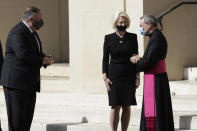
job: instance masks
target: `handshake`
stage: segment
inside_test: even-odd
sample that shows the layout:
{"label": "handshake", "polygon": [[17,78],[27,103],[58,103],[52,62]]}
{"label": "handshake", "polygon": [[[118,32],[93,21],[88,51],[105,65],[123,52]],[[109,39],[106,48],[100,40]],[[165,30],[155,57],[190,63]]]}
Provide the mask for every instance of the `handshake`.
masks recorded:
{"label": "handshake", "polygon": [[45,56],[43,60],[43,65],[47,65],[46,66],[50,65],[54,63],[54,61],[51,56],[52,55],[47,55],[49,56]]}
{"label": "handshake", "polygon": [[135,64],[139,61],[141,57],[139,55],[133,54],[133,55],[130,59],[130,61],[134,64]]}

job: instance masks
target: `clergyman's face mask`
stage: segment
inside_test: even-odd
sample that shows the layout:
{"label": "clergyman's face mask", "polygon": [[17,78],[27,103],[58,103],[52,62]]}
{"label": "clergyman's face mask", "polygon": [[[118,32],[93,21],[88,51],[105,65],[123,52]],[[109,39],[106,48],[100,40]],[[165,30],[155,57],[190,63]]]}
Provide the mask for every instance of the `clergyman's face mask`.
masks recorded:
{"label": "clergyman's face mask", "polygon": [[141,26],[139,29],[140,34],[145,36],[146,35],[146,31],[143,30],[145,29]]}
{"label": "clergyman's face mask", "polygon": [[150,25],[146,24],[143,26],[141,24],[139,30],[140,34],[145,36],[149,34],[147,34],[148,30],[152,27]]}

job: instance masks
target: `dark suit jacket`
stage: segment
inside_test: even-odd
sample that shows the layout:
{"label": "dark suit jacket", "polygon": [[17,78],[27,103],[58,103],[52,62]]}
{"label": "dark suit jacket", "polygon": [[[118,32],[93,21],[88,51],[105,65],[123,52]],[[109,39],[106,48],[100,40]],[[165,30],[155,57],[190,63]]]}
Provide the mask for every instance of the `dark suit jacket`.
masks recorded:
{"label": "dark suit jacket", "polygon": [[[8,35],[6,45],[5,60],[2,69],[2,79],[1,77],[2,85],[5,87],[27,91],[40,91],[40,68],[42,67],[43,63],[44,54],[42,51],[42,47],[40,53],[39,51],[38,44],[35,38],[35,37],[28,28],[23,22],[21,22],[12,28]],[[37,34],[36,32],[36,34],[39,40],[40,45],[41,44],[40,40]]]}

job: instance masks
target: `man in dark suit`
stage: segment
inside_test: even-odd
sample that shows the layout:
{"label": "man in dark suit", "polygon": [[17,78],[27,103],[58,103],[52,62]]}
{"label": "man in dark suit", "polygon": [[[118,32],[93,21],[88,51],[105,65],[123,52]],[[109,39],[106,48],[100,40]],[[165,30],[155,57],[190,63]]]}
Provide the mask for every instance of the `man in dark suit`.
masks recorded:
{"label": "man in dark suit", "polygon": [[[3,54],[1,42],[0,40],[0,74],[1,72],[1,71],[4,59]],[[1,120],[0,123],[0,131],[2,131],[1,126]],[[1,82],[0,80],[0,84],[1,86]],[[0,77],[1,79],[1,74]]]}
{"label": "man in dark suit", "polygon": [[9,129],[9,131],[30,131],[31,124],[33,117],[36,99],[36,91],[40,92],[40,69],[43,65],[45,67],[53,63],[53,61],[50,56],[45,56],[42,50],[41,42],[38,35],[36,31],[40,29],[43,25],[42,15],[39,8],[34,7],[30,7],[26,9],[22,18],[22,21],[12,28],[8,35],[6,46],[5,59],[2,70],[2,83],[4,91],[7,109]]}

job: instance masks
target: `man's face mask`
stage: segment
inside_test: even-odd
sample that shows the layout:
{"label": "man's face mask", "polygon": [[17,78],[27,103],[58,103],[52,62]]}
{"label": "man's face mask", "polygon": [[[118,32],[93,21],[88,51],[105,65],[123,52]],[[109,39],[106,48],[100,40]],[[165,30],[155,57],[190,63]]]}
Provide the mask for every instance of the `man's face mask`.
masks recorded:
{"label": "man's face mask", "polygon": [[140,34],[145,36],[148,35],[148,32],[151,27],[151,25],[147,24],[146,23],[143,27],[142,24],[139,29]]}
{"label": "man's face mask", "polygon": [[33,22],[33,26],[38,30],[44,25],[44,21],[42,19],[39,21],[35,21]]}
{"label": "man's face mask", "polygon": [[148,32],[143,30],[145,29],[141,26],[139,29],[140,34],[145,36],[147,33]]}

